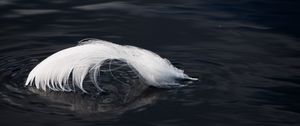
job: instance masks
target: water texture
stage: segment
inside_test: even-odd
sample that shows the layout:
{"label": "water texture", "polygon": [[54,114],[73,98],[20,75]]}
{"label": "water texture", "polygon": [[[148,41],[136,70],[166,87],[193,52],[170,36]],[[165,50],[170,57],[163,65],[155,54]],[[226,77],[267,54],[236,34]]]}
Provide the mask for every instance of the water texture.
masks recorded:
{"label": "water texture", "polygon": [[[130,0],[126,1],[107,1],[91,0],[79,1],[63,0],[57,1],[35,0],[1,0],[0,6],[0,125],[23,125],[27,126],[40,125],[88,125],[169,126],[224,125],[228,126],[261,125],[280,126],[287,125],[296,126],[300,124],[300,44],[299,27],[299,2],[292,1],[268,0],[263,1],[253,0],[228,1],[218,0],[207,0],[141,1]],[[130,85],[125,86],[108,74],[102,78],[106,85],[106,89],[110,91],[105,94],[86,94],[79,92],[66,93],[58,92],[45,92],[24,86],[27,75],[35,65],[50,55],[65,48],[77,45],[77,42],[85,38],[96,38],[114,42],[119,44],[132,45],[150,50],[171,61],[173,65],[183,70],[190,76],[199,78],[199,81],[194,82],[185,87],[170,89],[160,89],[148,87],[136,80],[135,75],[126,68],[114,74]]]}

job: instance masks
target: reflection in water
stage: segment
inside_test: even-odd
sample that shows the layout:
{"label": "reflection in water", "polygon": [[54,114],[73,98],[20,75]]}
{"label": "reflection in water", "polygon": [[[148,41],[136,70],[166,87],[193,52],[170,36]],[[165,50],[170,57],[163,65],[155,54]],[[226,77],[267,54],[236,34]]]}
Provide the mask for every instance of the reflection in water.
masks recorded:
{"label": "reflection in water", "polygon": [[[48,101],[51,101],[48,107],[54,107],[58,109],[63,109],[73,111],[79,115],[75,116],[89,116],[93,115],[95,120],[106,120],[117,119],[121,115],[127,111],[139,109],[150,105],[155,103],[159,96],[159,92],[152,89],[147,90],[138,96],[131,96],[127,95],[125,99],[132,99],[128,101],[124,101],[116,96],[113,95],[121,95],[119,94],[103,94],[96,96],[70,92],[72,93],[60,92],[45,92],[34,88],[30,88],[30,91],[37,94],[42,98]],[[89,120],[93,120],[93,118],[89,117]],[[120,100],[124,102],[120,103]],[[99,116],[95,116],[96,113]]]}

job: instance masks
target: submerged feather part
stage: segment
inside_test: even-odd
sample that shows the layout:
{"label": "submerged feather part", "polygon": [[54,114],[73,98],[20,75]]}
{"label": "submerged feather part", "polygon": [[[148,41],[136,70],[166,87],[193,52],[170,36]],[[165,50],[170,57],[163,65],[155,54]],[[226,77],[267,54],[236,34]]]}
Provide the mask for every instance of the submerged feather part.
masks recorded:
{"label": "submerged feather part", "polygon": [[[167,59],[162,58],[156,54],[150,51],[136,47],[132,46],[124,45],[120,45],[105,41],[101,40],[97,40],[87,40],[83,42],[77,46],[65,49],[58,52],[50,56],[37,65],[29,74],[25,85],[29,85],[34,86],[39,89],[46,90],[48,89],[56,91],[73,91],[76,86],[83,91],[86,92],[83,87],[83,81],[87,74],[92,72],[91,77],[97,89],[102,90],[98,85],[97,78],[96,74],[100,71],[100,67],[106,60],[119,60],[125,63],[130,67],[134,69],[145,82],[146,84],[151,85],[157,87],[165,87],[177,85],[181,85],[175,81],[178,79],[185,79],[196,80],[195,78],[191,78],[185,74],[182,70],[178,69],[171,64]],[[71,83],[68,82],[71,77]]]}

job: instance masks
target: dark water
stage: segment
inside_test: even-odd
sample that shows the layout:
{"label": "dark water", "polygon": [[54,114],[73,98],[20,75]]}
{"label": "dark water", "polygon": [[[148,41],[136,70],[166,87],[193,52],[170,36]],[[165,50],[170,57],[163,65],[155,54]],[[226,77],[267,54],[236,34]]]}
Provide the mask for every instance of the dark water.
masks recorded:
{"label": "dark water", "polygon": [[[63,0],[57,1],[39,0],[0,0],[0,99],[0,125],[74,125],[120,125],[137,126],[146,125],[173,126],[226,125],[230,126],[253,125],[300,125],[300,62],[299,9],[300,4],[294,1],[266,0],[262,1],[254,0],[225,1],[221,0],[175,0],[171,2],[154,1],[101,1],[91,0],[79,1]],[[187,74],[200,80],[186,87],[166,90],[162,89],[149,88],[139,91],[140,87],[126,90],[131,95],[120,97],[124,94],[114,94],[111,98],[108,96],[98,97],[80,93],[46,93],[24,87],[24,82],[31,69],[42,60],[56,51],[76,45],[78,41],[85,38],[96,38],[110,41],[120,44],[125,44],[137,46],[151,50],[168,59],[177,67],[184,69]],[[112,85],[119,82],[111,82]]]}

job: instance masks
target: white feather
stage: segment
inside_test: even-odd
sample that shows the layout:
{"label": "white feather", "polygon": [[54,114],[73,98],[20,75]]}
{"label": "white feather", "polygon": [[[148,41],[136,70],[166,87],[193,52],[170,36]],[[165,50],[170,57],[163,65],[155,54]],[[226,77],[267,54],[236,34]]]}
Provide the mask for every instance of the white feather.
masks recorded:
{"label": "white feather", "polygon": [[[196,80],[195,78],[191,78],[185,74],[182,70],[176,68],[166,59],[164,59],[152,52],[147,50],[132,46],[124,45],[120,45],[105,41],[101,40],[89,40],[83,44],[73,47],[62,50],[50,56],[37,65],[29,74],[25,85],[29,85],[34,86],[39,89],[45,90],[48,89],[56,91],[73,91],[75,86],[79,88],[83,91],[86,92],[83,87],[83,81],[86,75],[93,70],[95,75],[99,72],[99,68],[105,61],[110,60],[119,60],[126,63],[138,73],[140,77],[144,80],[146,84],[151,85],[157,87],[165,87],[175,85],[181,85],[176,82],[176,79],[189,79]],[[96,84],[95,84],[96,88],[103,90]],[[70,85],[69,78],[73,79],[72,80]]]}

